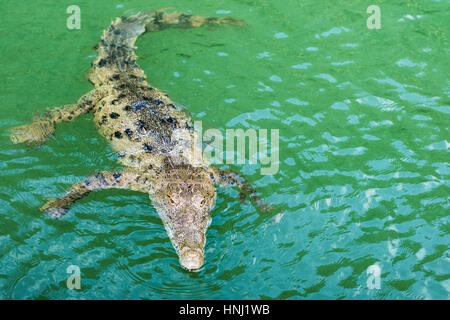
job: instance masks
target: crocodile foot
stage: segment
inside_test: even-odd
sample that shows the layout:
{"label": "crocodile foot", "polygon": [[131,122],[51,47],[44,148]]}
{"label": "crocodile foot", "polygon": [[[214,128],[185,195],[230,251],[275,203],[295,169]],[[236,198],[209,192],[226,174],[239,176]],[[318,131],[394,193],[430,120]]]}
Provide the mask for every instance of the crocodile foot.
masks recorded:
{"label": "crocodile foot", "polygon": [[39,145],[43,143],[54,133],[55,129],[54,123],[48,121],[44,121],[38,120],[39,121],[34,121],[28,124],[15,127],[9,130],[11,132],[10,137],[14,144],[25,143],[29,145]]}
{"label": "crocodile foot", "polygon": [[46,199],[47,203],[39,209],[42,211],[51,218],[55,219],[56,218],[60,218],[63,216],[70,210],[64,207],[68,204],[65,201],[59,198],[54,198],[56,199],[51,198],[53,199]]}

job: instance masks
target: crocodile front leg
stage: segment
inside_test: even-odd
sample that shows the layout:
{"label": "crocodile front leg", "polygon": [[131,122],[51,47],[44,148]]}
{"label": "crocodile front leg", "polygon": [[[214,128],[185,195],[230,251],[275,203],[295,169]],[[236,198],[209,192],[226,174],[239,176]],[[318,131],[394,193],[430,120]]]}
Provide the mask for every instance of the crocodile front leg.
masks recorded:
{"label": "crocodile front leg", "polygon": [[44,212],[52,218],[59,218],[66,214],[70,206],[78,200],[86,196],[92,191],[113,188],[134,190],[148,193],[151,189],[151,185],[152,177],[148,174],[144,174],[133,171],[124,170],[112,172],[106,171],[94,174],[88,177],[82,182],[75,184],[69,189],[65,195],[59,198],[49,199],[45,205],[39,209]]}
{"label": "crocodile front leg", "polygon": [[265,213],[272,211],[274,208],[270,204],[266,204],[257,194],[257,192],[253,186],[240,174],[232,170],[222,170],[214,167],[210,167],[208,171],[211,175],[211,177],[215,183],[224,186],[237,186],[240,190],[240,196],[241,200],[245,200],[246,196],[250,197],[251,201],[257,206],[260,212]]}
{"label": "crocodile front leg", "polygon": [[72,121],[82,114],[88,113],[105,95],[105,90],[102,88],[97,88],[82,96],[75,104],[69,105],[65,105],[60,107],[49,109],[42,115],[38,115],[34,117],[31,123],[10,129],[11,132],[10,137],[14,144],[23,143],[25,142],[29,145],[39,145],[47,141],[54,132],[56,124],[65,121]]}

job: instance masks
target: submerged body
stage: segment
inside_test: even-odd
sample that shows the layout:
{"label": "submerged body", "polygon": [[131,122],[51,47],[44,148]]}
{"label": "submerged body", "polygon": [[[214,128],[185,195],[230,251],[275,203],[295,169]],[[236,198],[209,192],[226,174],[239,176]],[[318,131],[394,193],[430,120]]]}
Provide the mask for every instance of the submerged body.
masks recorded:
{"label": "submerged body", "polygon": [[46,114],[35,117],[30,124],[14,128],[11,137],[14,143],[26,142],[36,144],[44,143],[53,133],[56,124],[63,121],[71,121],[81,114],[93,111],[95,123],[100,134],[108,140],[124,168],[115,172],[99,172],[72,186],[63,197],[49,200],[41,209],[51,217],[58,218],[66,213],[69,206],[92,191],[110,188],[130,189],[147,193],[162,220],[183,267],[190,270],[198,269],[202,266],[207,229],[211,221],[209,213],[215,204],[216,190],[214,185],[221,184],[240,187],[242,193],[251,197],[261,209],[265,209],[253,188],[239,175],[233,171],[214,168],[202,157],[201,146],[195,146],[196,136],[189,114],[176,106],[165,93],[149,85],[142,69],[137,65],[134,44],[137,37],[147,31],[158,31],[172,26],[187,27],[198,27],[207,23],[228,23],[240,25],[240,21],[229,18],[222,19],[193,16],[177,12],[166,14],[161,11],[150,13],[139,13],[130,17],[117,18],[104,33],[97,47],[98,55],[92,65],[88,78],[96,87],[74,104],[48,110]]}

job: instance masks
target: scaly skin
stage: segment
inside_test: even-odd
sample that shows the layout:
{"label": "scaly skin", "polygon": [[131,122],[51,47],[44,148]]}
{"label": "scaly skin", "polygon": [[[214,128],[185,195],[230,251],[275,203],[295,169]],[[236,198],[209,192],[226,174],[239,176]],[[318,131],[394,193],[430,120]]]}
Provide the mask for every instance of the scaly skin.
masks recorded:
{"label": "scaly skin", "polygon": [[53,218],[62,217],[73,203],[92,191],[111,188],[129,189],[147,193],[162,220],[183,267],[189,270],[199,269],[203,263],[206,230],[211,222],[209,214],[215,204],[216,191],[215,185],[219,184],[239,187],[242,194],[249,196],[263,212],[269,209],[256,195],[255,190],[238,174],[229,170],[223,171],[213,167],[202,157],[200,146],[195,146],[196,133],[193,129],[190,116],[183,110],[175,105],[166,94],[148,84],[143,70],[137,65],[134,44],[137,37],[145,32],[159,31],[171,26],[184,27],[199,27],[208,23],[244,25],[241,21],[230,18],[207,18],[175,12],[167,14],[160,10],[151,13],[139,13],[130,17],[117,18],[104,33],[97,47],[98,55],[92,64],[89,77],[95,88],[74,104],[48,110],[44,115],[36,116],[30,124],[12,128],[11,139],[15,143],[42,144],[54,133],[57,122],[72,121],[80,115],[92,111],[98,131],[110,142],[125,169],[114,172],[102,172],[91,175],[83,181],[72,186],[64,196],[50,200],[40,209]]}

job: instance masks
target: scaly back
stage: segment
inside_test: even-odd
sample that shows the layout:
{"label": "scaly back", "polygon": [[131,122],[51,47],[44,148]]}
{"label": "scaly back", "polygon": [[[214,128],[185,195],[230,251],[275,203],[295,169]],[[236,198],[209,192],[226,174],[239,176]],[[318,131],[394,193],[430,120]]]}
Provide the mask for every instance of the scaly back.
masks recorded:
{"label": "scaly back", "polygon": [[98,54],[97,58],[93,61],[91,70],[89,76],[89,80],[96,86],[100,86],[108,82],[111,74],[121,74],[125,79],[132,75],[145,79],[146,77],[144,73],[136,63],[135,47],[134,44],[138,36],[146,31],[145,26],[152,22],[154,16],[146,13],[139,13],[133,16],[118,18],[105,30],[97,47]]}

